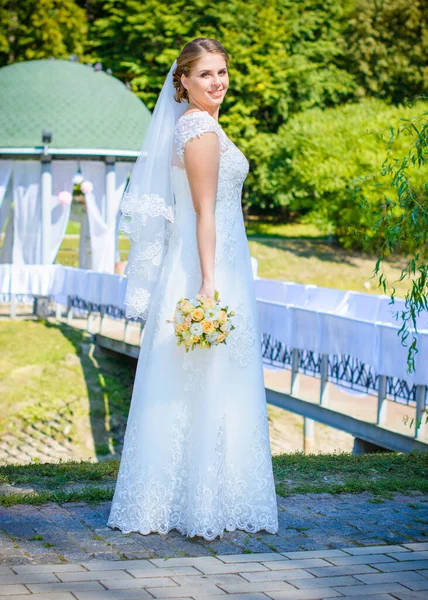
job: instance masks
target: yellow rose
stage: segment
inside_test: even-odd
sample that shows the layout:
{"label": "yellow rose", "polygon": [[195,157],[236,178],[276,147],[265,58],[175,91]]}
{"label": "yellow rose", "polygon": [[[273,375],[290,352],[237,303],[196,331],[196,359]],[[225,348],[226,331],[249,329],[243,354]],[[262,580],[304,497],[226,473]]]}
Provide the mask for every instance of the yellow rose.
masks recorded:
{"label": "yellow rose", "polygon": [[193,336],[192,339],[193,343],[195,343],[199,342],[200,338],[197,336]]}
{"label": "yellow rose", "polygon": [[221,310],[219,314],[219,315],[218,319],[220,323],[225,323],[227,320],[227,315],[226,311],[222,310]]}
{"label": "yellow rose", "polygon": [[219,343],[224,341],[226,336],[224,335],[226,334],[222,333],[218,336],[217,340]]}
{"label": "yellow rose", "polygon": [[181,324],[181,330],[184,331],[188,330],[189,329],[189,325],[185,322],[183,321]]}
{"label": "yellow rose", "polygon": [[180,333],[182,330],[181,331],[181,327],[180,325],[176,325],[175,328],[176,333]]}
{"label": "yellow rose", "polygon": [[203,332],[208,334],[213,332],[215,328],[214,327],[213,323],[209,321],[203,321],[202,324]]}
{"label": "yellow rose", "polygon": [[203,310],[200,308],[198,308],[193,311],[192,316],[193,320],[198,322],[202,320],[203,319],[205,315]]}
{"label": "yellow rose", "polygon": [[214,300],[210,298],[205,298],[202,303],[204,309],[209,309],[214,307]]}
{"label": "yellow rose", "polygon": [[188,314],[189,313],[193,310],[193,306],[192,305],[189,301],[185,300],[180,305],[181,310],[184,314]]}

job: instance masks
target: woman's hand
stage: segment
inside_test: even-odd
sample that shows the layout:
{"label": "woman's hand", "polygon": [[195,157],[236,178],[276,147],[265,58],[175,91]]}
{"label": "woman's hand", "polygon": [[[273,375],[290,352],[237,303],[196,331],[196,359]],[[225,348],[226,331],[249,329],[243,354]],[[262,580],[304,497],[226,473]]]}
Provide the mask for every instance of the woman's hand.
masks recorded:
{"label": "woman's hand", "polygon": [[215,285],[213,284],[205,283],[203,282],[198,293],[199,294],[207,296],[210,298],[214,299],[215,293]]}

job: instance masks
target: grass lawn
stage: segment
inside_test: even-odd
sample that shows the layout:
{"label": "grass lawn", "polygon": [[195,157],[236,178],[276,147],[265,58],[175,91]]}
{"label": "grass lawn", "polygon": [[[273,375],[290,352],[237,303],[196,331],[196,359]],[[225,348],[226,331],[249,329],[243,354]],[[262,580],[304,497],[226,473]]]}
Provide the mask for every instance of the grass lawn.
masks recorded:
{"label": "grass lawn", "polygon": [[[368,491],[376,494],[372,501],[379,504],[394,492],[428,492],[428,453],[412,453],[408,455],[389,453],[355,456],[350,454],[306,455],[295,453],[274,456],[272,460],[277,493],[281,496],[306,493],[330,493],[335,494]],[[21,466],[0,466],[0,482],[33,489],[30,493],[14,493],[0,496],[0,504],[7,506],[14,504],[39,504],[50,501],[61,502],[80,501],[93,502],[109,500],[113,497],[113,489],[119,466],[119,460],[111,459],[99,463],[85,462],[67,462],[56,464],[33,464]]]}
{"label": "grass lawn", "polygon": [[[0,389],[2,401],[2,410],[0,416],[0,440],[37,446],[37,438],[52,438],[60,444],[65,443],[73,446],[73,456],[81,458],[101,457],[114,453],[114,447],[121,443],[129,407],[135,369],[135,364],[125,357],[111,356],[95,349],[88,334],[68,326],[41,321],[6,321],[0,321],[0,347],[8,350],[0,354]],[[23,431],[27,437],[21,442]]]}
{"label": "grass lawn", "polygon": [[[376,259],[361,252],[346,251],[334,243],[329,243],[327,239],[314,224],[299,223],[287,224],[276,224],[254,220],[249,220],[246,229],[251,255],[257,258],[260,277],[318,285],[328,287],[373,293],[380,293],[376,280],[372,278]],[[77,266],[78,237],[67,237],[62,244],[56,262],[72,266]],[[399,257],[388,262],[386,266],[386,273],[391,282],[398,280],[404,261]],[[129,239],[122,235],[119,239],[119,250],[122,260],[126,260],[129,252]],[[407,287],[403,281],[397,284],[397,296],[403,295]],[[67,232],[78,234],[79,224],[71,223]]]}
{"label": "grass lawn", "polygon": [[[74,447],[73,456],[84,460],[56,462],[37,461],[24,465],[0,465],[0,484],[7,493],[0,493],[0,503],[7,505],[17,503],[41,503],[49,501],[97,501],[111,499],[119,463],[118,457],[125,430],[136,365],[134,361],[115,354],[96,350],[87,334],[64,325],[40,321],[5,321],[0,321],[0,346],[9,350],[0,356],[0,389],[2,397],[2,412],[0,418],[0,441],[20,436],[24,430],[36,426],[49,438],[62,442],[66,441]],[[386,453],[359,457],[344,453],[306,455],[295,453],[273,455],[273,464],[277,493],[282,496],[299,493],[331,493],[371,491],[381,496],[396,491],[415,491],[428,492],[428,453],[404,455]],[[33,489],[28,494],[15,492],[7,485]]]}

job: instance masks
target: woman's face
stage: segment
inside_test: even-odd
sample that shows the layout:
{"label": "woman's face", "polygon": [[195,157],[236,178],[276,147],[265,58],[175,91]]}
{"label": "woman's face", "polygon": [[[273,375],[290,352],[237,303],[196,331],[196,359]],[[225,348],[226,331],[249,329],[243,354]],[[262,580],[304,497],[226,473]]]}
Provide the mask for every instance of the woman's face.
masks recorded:
{"label": "woman's face", "polygon": [[190,101],[194,100],[208,110],[219,107],[223,100],[229,85],[229,81],[228,72],[225,60],[222,54],[207,54],[197,61],[188,77],[182,74],[182,84],[188,89]]}

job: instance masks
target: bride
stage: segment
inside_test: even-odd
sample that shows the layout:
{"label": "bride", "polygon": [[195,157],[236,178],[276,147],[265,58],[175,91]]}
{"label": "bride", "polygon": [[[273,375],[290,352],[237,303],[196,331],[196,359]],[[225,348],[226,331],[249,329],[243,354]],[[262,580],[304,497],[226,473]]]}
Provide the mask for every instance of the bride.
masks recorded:
{"label": "bride", "polygon": [[[227,136],[218,121],[219,110],[228,88],[228,55],[220,43],[213,39],[199,38],[186,44],[170,70],[158,99],[142,149],[121,204],[121,227],[131,238],[126,304],[128,317],[139,317],[146,322],[133,391],[119,472],[107,525],[127,533],[132,532],[165,534],[173,528],[190,538],[197,535],[209,540],[238,529],[253,533],[262,530],[272,533],[278,532],[278,514],[270,448],[257,309],[250,257],[241,208],[241,190],[249,169],[248,160]],[[235,325],[225,344],[186,353],[182,346],[177,347],[171,320],[179,298],[193,298],[199,293],[212,297],[219,290],[221,304],[236,312]]]}

